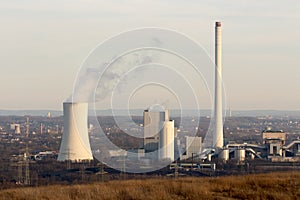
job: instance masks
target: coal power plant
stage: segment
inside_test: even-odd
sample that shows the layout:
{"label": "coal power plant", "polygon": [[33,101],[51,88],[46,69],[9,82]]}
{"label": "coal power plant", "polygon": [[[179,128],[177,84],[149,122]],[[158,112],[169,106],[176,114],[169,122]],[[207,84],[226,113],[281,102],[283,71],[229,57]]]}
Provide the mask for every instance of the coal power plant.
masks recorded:
{"label": "coal power plant", "polygon": [[[195,133],[193,136],[179,133],[181,127],[176,127],[176,120],[170,118],[169,110],[161,107],[158,109],[153,106],[144,111],[142,121],[140,124],[143,135],[142,141],[139,148],[127,148],[128,152],[136,152],[136,155],[129,154],[125,151],[110,150],[108,157],[118,162],[123,162],[133,160],[143,164],[146,169],[150,162],[169,162],[174,167],[174,161],[180,161],[180,167],[189,167],[193,168],[197,161],[197,168],[208,168],[215,171],[217,161],[222,161],[224,164],[231,160],[239,164],[245,164],[245,160],[252,160],[261,159],[284,162],[296,161],[299,160],[300,144],[300,140],[294,140],[290,144],[286,144],[286,134],[282,131],[268,129],[263,130],[261,139],[262,143],[258,141],[250,144],[224,140],[224,123],[222,63],[222,24],[218,20],[215,24],[215,43],[214,78],[214,107],[212,119],[210,119],[212,126],[205,136],[210,138],[211,142],[207,142]],[[90,145],[88,131],[88,104],[79,102],[67,102],[63,104],[64,114],[64,132],[62,138],[58,157],[57,161],[64,161],[69,160],[78,162],[93,159],[92,151]]]}
{"label": "coal power plant", "polygon": [[[87,123],[88,125],[88,104],[79,102],[66,102],[63,104],[64,116],[64,131],[58,157],[58,161],[62,161],[69,160],[73,161],[92,160],[93,157],[89,141],[88,130]],[[152,157],[158,160],[163,160],[168,159],[171,161],[175,161],[175,145],[181,142],[176,140],[176,127],[174,127],[175,121],[169,119],[169,111],[167,110],[160,111],[150,110],[144,110],[144,138],[143,149],[137,152],[150,153]],[[222,31],[221,22],[215,22],[215,80],[214,103],[214,127],[212,147],[210,147],[216,155],[222,151],[224,145],[223,134],[223,122],[222,81]],[[201,154],[201,144],[192,148],[200,150],[197,152],[193,152],[192,156]],[[188,140],[198,140],[198,137],[194,137]],[[186,145],[186,152],[190,148]],[[207,152],[207,154],[212,154],[212,152]],[[189,141],[189,145],[193,143]],[[179,156],[182,158],[185,156]]]}
{"label": "coal power plant", "polygon": [[[132,105],[130,111],[115,103],[117,107],[104,110],[88,110],[93,105],[105,106],[106,99],[98,99],[95,105],[91,104],[84,98],[84,94],[90,94],[90,91],[86,92],[96,82],[99,70],[93,70],[89,68],[80,80],[76,90],[72,96],[73,100],[69,99],[63,103],[63,111],[49,110],[39,110],[31,112],[36,114],[12,114],[1,116],[0,125],[0,148],[2,152],[1,161],[4,167],[0,171],[0,187],[9,187],[51,185],[68,185],[85,183],[102,182],[106,183],[111,180],[146,179],[165,179],[181,177],[206,177],[240,175],[288,171],[293,173],[300,170],[300,112],[272,111],[261,110],[255,111],[239,111],[226,108],[223,80],[223,69],[228,69],[229,62],[222,66],[222,47],[227,39],[222,40],[222,31],[226,31],[226,25],[217,20],[211,24],[212,45],[214,49],[213,61],[208,57],[207,62],[208,72],[204,78],[211,77],[205,81],[211,90],[207,98],[212,104],[212,108],[200,110],[189,104],[193,96],[186,93],[177,93],[184,95],[188,102],[181,102],[177,95],[168,96],[164,91],[160,93],[155,86],[143,94],[136,90],[131,94],[130,101]],[[115,74],[113,70],[109,71],[108,76],[98,84],[97,93],[104,97],[111,88],[111,83],[116,81],[126,69],[121,61],[118,66],[123,69]],[[162,76],[164,81],[168,80],[172,81],[173,86],[184,92],[188,89],[172,76],[164,73],[163,68],[158,68],[152,75],[150,71],[144,71],[153,84],[153,75]],[[196,82],[192,82],[197,95],[204,92],[198,82],[203,81],[200,77],[191,77]],[[195,52],[193,53],[199,60],[191,64],[201,64],[202,58],[208,55]],[[178,109],[174,108],[168,101],[159,102],[166,97],[171,101],[178,100]],[[179,62],[178,69],[193,73],[191,71]],[[143,67],[149,64],[152,69],[150,56],[146,56],[146,63],[142,63]],[[140,102],[144,94],[148,99],[142,103],[134,101],[136,97]],[[205,106],[203,99],[199,95],[199,105]],[[278,185],[278,179],[274,179],[271,184]],[[133,77],[149,80],[141,75]],[[135,81],[129,75],[125,80]],[[126,97],[120,96],[119,100],[126,101]],[[100,92],[101,83],[106,89]],[[262,98],[274,99],[266,95]],[[130,61],[128,65],[137,65]],[[138,82],[131,86],[140,86]],[[175,43],[176,48],[182,48]],[[229,116],[224,115],[229,110]],[[125,89],[128,85],[121,85]],[[159,99],[152,101],[152,97]]]}
{"label": "coal power plant", "polygon": [[300,1],[153,1],[149,0],[107,1],[73,1],[67,0],[43,3],[32,1],[14,1],[2,0],[0,4],[2,24],[1,29],[1,78],[0,93],[0,199],[82,199],[86,200],[101,199],[248,199],[300,199],[300,60],[298,56],[300,52]]}

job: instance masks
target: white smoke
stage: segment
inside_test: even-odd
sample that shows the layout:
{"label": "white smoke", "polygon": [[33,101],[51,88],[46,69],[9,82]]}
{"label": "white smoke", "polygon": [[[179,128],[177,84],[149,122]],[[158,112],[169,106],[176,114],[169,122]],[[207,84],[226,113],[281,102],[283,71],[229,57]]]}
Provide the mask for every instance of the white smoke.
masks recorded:
{"label": "white smoke", "polygon": [[[106,63],[99,65],[99,67],[88,67],[80,73],[73,91],[73,94],[66,100],[72,102],[88,102],[94,100],[98,102],[104,99],[111,93],[122,78],[123,75],[131,69],[137,66],[149,64],[153,62],[153,58],[158,56],[150,50],[143,50],[121,57],[112,59],[112,61],[110,64]],[[140,69],[136,69],[131,72],[136,74],[136,76],[140,76],[144,73],[145,67]],[[122,84],[126,84],[126,80],[122,80]]]}

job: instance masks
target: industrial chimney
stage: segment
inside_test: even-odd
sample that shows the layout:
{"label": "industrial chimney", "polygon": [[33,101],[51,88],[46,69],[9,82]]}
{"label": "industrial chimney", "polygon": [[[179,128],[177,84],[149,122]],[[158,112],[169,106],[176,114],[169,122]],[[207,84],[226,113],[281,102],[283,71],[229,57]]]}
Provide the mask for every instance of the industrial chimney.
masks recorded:
{"label": "industrial chimney", "polygon": [[223,146],[223,127],[222,106],[222,37],[221,22],[216,22],[215,27],[215,92],[214,109],[214,113],[215,131],[213,135],[213,147],[218,148],[222,148]]}
{"label": "industrial chimney", "polygon": [[64,131],[58,157],[58,161],[63,161],[68,160],[75,161],[92,160],[93,158],[90,146],[88,135],[88,125],[87,121],[88,117],[88,103],[82,103],[64,102],[63,104],[64,118]]}

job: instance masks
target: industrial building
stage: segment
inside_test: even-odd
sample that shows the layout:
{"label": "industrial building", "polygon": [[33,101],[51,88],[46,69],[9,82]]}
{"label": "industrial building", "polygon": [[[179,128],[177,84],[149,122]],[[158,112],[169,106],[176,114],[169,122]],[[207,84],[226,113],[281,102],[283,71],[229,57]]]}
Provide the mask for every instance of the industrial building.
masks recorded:
{"label": "industrial building", "polygon": [[146,153],[151,152],[158,150],[159,140],[159,132],[163,129],[164,123],[165,121],[169,121],[169,114],[168,110],[161,111],[153,110],[148,109],[144,111],[144,148]]}
{"label": "industrial building", "polygon": [[169,119],[169,110],[161,110],[149,109],[144,111],[144,150],[147,155],[152,155],[149,157],[158,159],[163,160],[167,159],[173,161],[174,159],[174,146],[175,146],[174,142],[176,129],[174,126],[174,120]]}
{"label": "industrial building", "polygon": [[15,134],[20,134],[21,132],[20,124],[12,123],[10,125],[10,129],[13,130],[14,130]]}
{"label": "industrial building", "polygon": [[196,137],[186,136],[185,139],[185,150],[183,154],[181,155],[180,159],[182,160],[194,157],[195,155],[195,157],[201,153],[202,141],[202,137]]}
{"label": "industrial building", "polygon": [[159,156],[159,160],[168,159],[172,161],[174,160],[174,138],[175,140],[174,133],[174,120],[168,120],[170,121],[165,121],[164,124],[163,128],[160,132],[159,137],[159,147],[158,152]]}
{"label": "industrial building", "polygon": [[261,140],[262,138],[262,144],[254,144],[242,143],[244,144],[231,143],[227,144],[219,153],[214,155],[215,157],[224,161],[225,162],[229,160],[235,160],[240,163],[243,163],[245,160],[262,159],[278,162],[300,161],[300,140],[296,140],[291,142],[290,144],[286,145],[286,133],[281,130],[280,131],[268,129],[262,131]]}
{"label": "industrial building", "polygon": [[283,146],[285,145],[286,137],[286,133],[285,133],[282,131],[273,131],[271,129],[267,130],[262,131],[262,135],[263,145],[264,143],[267,149],[267,155],[268,159],[272,159],[274,157],[282,156],[283,154]]}

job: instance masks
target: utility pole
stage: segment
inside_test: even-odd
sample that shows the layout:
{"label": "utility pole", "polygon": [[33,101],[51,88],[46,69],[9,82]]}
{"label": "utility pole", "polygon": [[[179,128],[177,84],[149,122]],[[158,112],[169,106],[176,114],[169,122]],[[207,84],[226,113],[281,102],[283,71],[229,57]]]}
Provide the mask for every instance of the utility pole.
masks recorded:
{"label": "utility pole", "polygon": [[18,156],[18,184],[22,184],[23,182],[23,169],[22,171],[23,166],[23,162],[24,158],[20,156]]}
{"label": "utility pole", "polygon": [[26,185],[30,185],[30,177],[29,162],[29,157],[28,159],[29,155],[28,150],[28,145],[26,145],[26,153],[24,154],[25,170],[25,177],[24,184]]}
{"label": "utility pole", "polygon": [[29,117],[26,117],[26,135],[28,139],[29,133]]}
{"label": "utility pole", "polygon": [[85,169],[84,162],[83,162],[81,163],[80,164],[80,169],[81,177],[81,181],[84,182],[85,180]]}
{"label": "utility pole", "polygon": [[103,180],[104,170],[104,166],[101,162],[100,170],[101,176],[101,182],[103,182],[104,178]]}
{"label": "utility pole", "polygon": [[26,149],[24,155],[25,171],[25,177],[24,184],[26,185],[30,185],[30,177],[29,160],[29,155],[28,146],[29,130],[29,117],[26,117],[26,135],[27,139],[26,144]]}
{"label": "utility pole", "polygon": [[176,163],[174,171],[174,178],[177,179],[178,177],[178,164],[176,160]]}
{"label": "utility pole", "polygon": [[124,181],[126,179],[126,175],[125,168],[126,170],[125,156],[124,157],[122,161],[123,161],[123,167],[122,167],[120,175],[121,175]]}
{"label": "utility pole", "polygon": [[40,133],[43,134],[43,124],[41,122],[40,127]]}
{"label": "utility pole", "polygon": [[67,160],[66,158],[67,164],[67,169],[71,169],[71,165],[72,161],[71,160],[71,156],[73,153],[72,154],[70,148],[68,148],[67,151]]}

